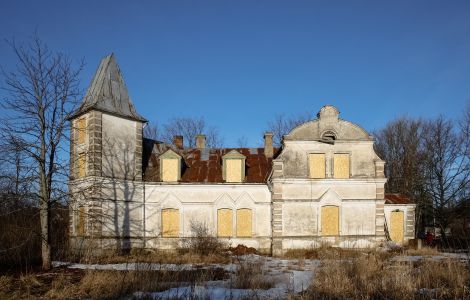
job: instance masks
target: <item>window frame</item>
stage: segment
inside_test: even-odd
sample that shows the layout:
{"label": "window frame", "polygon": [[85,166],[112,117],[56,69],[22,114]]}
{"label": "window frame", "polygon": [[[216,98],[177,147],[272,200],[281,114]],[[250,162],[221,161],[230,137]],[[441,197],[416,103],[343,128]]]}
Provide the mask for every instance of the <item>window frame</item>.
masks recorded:
{"label": "window frame", "polygon": [[[322,152],[311,152],[307,154],[308,164],[308,175],[309,179],[326,179],[327,177],[327,157],[326,153]],[[311,170],[312,170],[311,160],[311,156],[313,156],[314,155],[323,155],[324,161],[324,172],[323,177],[313,177],[312,174]]]}
{"label": "window frame", "polygon": [[[179,209],[177,208],[167,207],[169,208],[165,208],[161,209],[161,236],[164,238],[177,238],[180,236],[181,224],[180,225],[181,219],[181,214]],[[178,218],[177,222],[176,223],[178,227],[176,228],[175,233],[176,234],[168,234],[167,232],[171,232],[171,228],[166,232],[165,232],[164,228],[165,224],[164,219],[164,212],[166,212],[167,211],[169,212],[176,211]]]}
{"label": "window frame", "polygon": [[[332,167],[332,174],[334,179],[349,179],[352,177],[351,170],[352,170],[351,165],[351,160],[352,156],[350,152],[335,152],[334,154],[333,152]],[[347,177],[336,177],[337,172],[336,171],[335,169],[336,167],[335,159],[337,155],[347,155],[348,159],[348,170]]]}
{"label": "window frame", "polygon": [[[253,236],[253,209],[245,207],[243,208],[238,208],[236,211],[236,234],[237,238],[252,238]],[[240,232],[243,232],[243,228],[239,227],[242,225],[242,222],[239,222],[239,212],[241,212],[242,211],[249,211],[250,215],[249,217],[250,225],[250,233],[251,234],[247,235],[240,234]]]}

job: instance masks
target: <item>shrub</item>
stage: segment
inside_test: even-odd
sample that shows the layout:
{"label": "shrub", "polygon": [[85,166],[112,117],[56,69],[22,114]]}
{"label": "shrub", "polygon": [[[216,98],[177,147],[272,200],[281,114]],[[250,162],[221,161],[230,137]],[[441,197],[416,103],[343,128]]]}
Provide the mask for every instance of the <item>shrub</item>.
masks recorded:
{"label": "shrub", "polygon": [[183,253],[191,252],[191,253],[205,256],[210,255],[221,253],[227,246],[221,241],[213,235],[211,233],[208,227],[205,223],[191,221],[190,225],[191,227],[192,237],[183,240],[182,247],[180,250]]}

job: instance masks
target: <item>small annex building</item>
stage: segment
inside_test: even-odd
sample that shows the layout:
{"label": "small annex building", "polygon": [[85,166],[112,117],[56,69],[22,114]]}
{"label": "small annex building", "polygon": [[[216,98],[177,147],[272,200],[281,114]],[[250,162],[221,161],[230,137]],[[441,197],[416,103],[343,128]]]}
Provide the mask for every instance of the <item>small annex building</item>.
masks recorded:
{"label": "small annex building", "polygon": [[192,237],[194,224],[204,224],[212,234],[234,245],[241,244],[274,254],[280,254],[289,249],[316,247],[325,243],[339,247],[358,248],[375,247],[390,237],[401,245],[414,237],[415,206],[401,196],[384,194],[384,162],[375,154],[373,138],[361,126],[339,118],[339,112],[335,107],[327,105],[321,108],[316,119],[300,125],[284,136],[281,148],[273,147],[273,134],[264,134],[264,148],[232,148],[212,149],[205,147],[205,138],[202,133],[197,137],[196,148],[184,148],[182,136],[175,136],[172,144],[143,138],[143,126],[147,121],[135,109],[113,54],[102,60],[79,109],[71,116],[70,177],[70,230],[71,244],[73,248],[114,249],[149,248],[174,249],[180,246],[182,239]]}

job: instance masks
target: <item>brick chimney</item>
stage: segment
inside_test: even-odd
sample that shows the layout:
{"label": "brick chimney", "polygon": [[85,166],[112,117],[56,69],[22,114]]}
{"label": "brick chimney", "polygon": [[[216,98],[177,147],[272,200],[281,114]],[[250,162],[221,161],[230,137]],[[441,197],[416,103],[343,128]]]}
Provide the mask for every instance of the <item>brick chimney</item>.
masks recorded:
{"label": "brick chimney", "polygon": [[200,134],[196,136],[196,147],[199,149],[203,149],[205,148],[206,136],[202,134]]}
{"label": "brick chimney", "polygon": [[268,158],[272,158],[273,156],[273,133],[271,132],[266,132],[264,135],[264,152],[266,157]]}
{"label": "brick chimney", "polygon": [[173,143],[178,149],[182,149],[184,148],[183,143],[183,136],[179,135],[175,135],[173,138]]}

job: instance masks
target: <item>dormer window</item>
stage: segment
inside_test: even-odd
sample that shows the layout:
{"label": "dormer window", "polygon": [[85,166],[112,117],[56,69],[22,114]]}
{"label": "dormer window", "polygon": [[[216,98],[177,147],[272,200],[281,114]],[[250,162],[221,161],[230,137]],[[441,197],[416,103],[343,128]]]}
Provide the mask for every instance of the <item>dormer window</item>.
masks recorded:
{"label": "dormer window", "polygon": [[178,182],[181,178],[181,156],[172,150],[170,149],[164,153],[160,157],[160,177],[161,181],[166,182]]}
{"label": "dormer window", "polygon": [[245,161],[246,157],[240,153],[235,150],[233,150],[228,153],[222,157],[223,163],[223,179],[228,183],[239,183],[244,181],[245,177]]}

